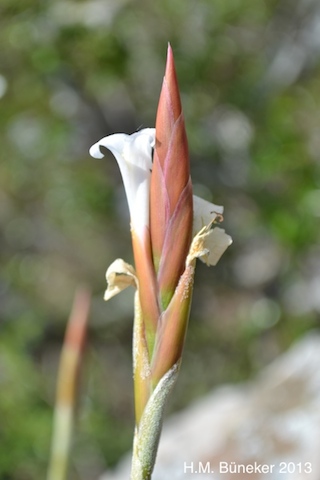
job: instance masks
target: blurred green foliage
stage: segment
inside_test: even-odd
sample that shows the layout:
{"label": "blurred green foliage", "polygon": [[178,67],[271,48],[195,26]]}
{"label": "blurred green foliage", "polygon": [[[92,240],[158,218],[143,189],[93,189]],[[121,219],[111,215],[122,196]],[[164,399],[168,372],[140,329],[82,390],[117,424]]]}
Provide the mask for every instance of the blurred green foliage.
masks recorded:
{"label": "blurred green foliage", "polygon": [[192,175],[196,190],[209,199],[225,205],[225,227],[235,242],[215,269],[198,265],[192,315],[180,380],[171,403],[173,409],[181,408],[219,383],[241,381],[273,359],[304,332],[319,325],[320,255],[319,237],[320,197],[320,139],[319,26],[320,8],[317,1],[253,0],[154,0],[93,0],[71,1],[0,0],[0,142],[0,231],[1,253],[0,292],[0,480],[26,480],[45,477],[49,451],[57,365],[67,318],[76,287],[84,282],[92,287],[93,297],[89,336],[84,362],[70,479],[94,479],[130,448],[133,425],[131,358],[132,295],[125,293],[105,306],[103,299],[105,268],[118,256],[132,263],[127,207],[117,165],[111,156],[100,162],[89,157],[88,148],[101,137],[117,131],[130,133],[143,126],[153,126],[164,68],[167,41],[173,45],[190,145]]}

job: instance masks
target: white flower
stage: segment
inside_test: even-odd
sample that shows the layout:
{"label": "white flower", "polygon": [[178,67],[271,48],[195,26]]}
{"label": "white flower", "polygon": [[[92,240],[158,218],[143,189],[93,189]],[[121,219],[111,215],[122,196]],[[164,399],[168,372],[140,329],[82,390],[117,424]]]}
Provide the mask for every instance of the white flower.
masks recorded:
{"label": "white flower", "polygon": [[[120,169],[123,180],[129,206],[132,228],[139,234],[140,230],[149,225],[149,213],[150,183],[152,167],[152,150],[155,144],[155,129],[147,128],[130,135],[118,133],[105,137],[90,148],[90,154],[97,159],[104,156],[100,149],[100,146],[106,147],[114,154]],[[198,258],[208,265],[215,265],[232,241],[231,237],[218,227],[212,228],[213,223],[217,216],[223,214],[223,207],[211,203],[194,195],[193,200],[194,209],[193,228],[193,239],[188,258]],[[108,280],[112,287],[108,292],[108,299],[123,289],[122,284],[124,277],[118,274]],[[124,281],[127,287],[130,283],[128,276]],[[114,288],[121,283],[120,289]]]}
{"label": "white flower", "polygon": [[222,229],[217,227],[212,228],[214,221],[217,217],[222,215],[224,209],[223,206],[219,206],[205,200],[196,196],[193,196],[193,206],[194,210],[193,227],[193,241],[190,249],[189,258],[198,258],[209,266],[215,266],[227,248],[231,245],[232,241],[231,237]]}
{"label": "white flower", "polygon": [[224,252],[232,243],[232,239],[229,235],[225,233],[225,230],[217,227],[212,228],[212,223],[203,227],[193,238],[187,259],[185,264],[190,265],[197,257],[208,266],[215,266]]}
{"label": "white flower", "polygon": [[152,149],[155,143],[155,129],[147,128],[133,134],[129,135],[119,133],[105,137],[95,144],[90,149],[90,155],[96,158],[101,158],[105,155],[101,154],[100,146],[106,147],[114,154],[120,169],[125,189],[130,212],[131,222],[132,228],[137,232],[142,228],[149,225],[149,203],[150,181],[152,166]]}
{"label": "white flower", "polygon": [[211,223],[215,220],[217,216],[222,215],[224,210],[223,206],[219,206],[212,203],[199,197],[194,195],[193,198],[193,208],[194,212],[193,223],[193,237],[205,226]]}

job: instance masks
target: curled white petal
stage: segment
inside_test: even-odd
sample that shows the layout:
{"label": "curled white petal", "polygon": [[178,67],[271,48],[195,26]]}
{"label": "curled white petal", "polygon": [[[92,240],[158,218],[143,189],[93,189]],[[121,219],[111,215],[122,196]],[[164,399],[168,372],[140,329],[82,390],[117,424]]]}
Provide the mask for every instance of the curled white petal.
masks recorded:
{"label": "curled white petal", "polygon": [[203,262],[210,266],[216,265],[219,260],[228,247],[232,244],[232,238],[227,234],[226,234],[225,230],[218,227],[215,227],[208,232],[204,239],[204,249],[208,251],[199,257]]}
{"label": "curled white petal", "polygon": [[137,280],[134,268],[129,264],[128,264],[121,259],[117,259],[110,265],[106,273],[106,278],[108,283],[108,287],[106,291],[103,299],[107,301],[111,298],[119,293],[126,288],[130,286],[137,286]]}
{"label": "curled white petal", "polygon": [[205,226],[211,224],[215,220],[217,216],[222,214],[224,209],[223,206],[219,206],[214,204],[199,197],[194,195],[193,198],[193,208],[194,212],[193,223],[193,237]]}
{"label": "curled white petal", "polygon": [[187,259],[187,265],[192,263],[197,258],[198,258],[209,266],[216,265],[218,261],[226,249],[231,245],[232,241],[231,237],[225,233],[223,229],[216,227],[212,229],[215,219],[220,215],[222,215],[224,208],[207,201],[196,196],[193,196],[193,206],[194,210],[193,227],[193,239]]}
{"label": "curled white petal", "polygon": [[191,264],[198,258],[209,266],[216,265],[218,261],[227,248],[232,244],[232,239],[223,229],[216,227],[212,229],[212,222],[200,230],[197,235],[193,238],[186,262],[187,266]]}
{"label": "curled white petal", "polygon": [[131,135],[121,134],[116,134],[105,137],[95,144],[90,149],[90,155],[96,158],[102,158],[103,155],[100,149],[101,146],[108,148],[114,155],[120,169],[127,197],[130,213],[132,228],[137,231],[142,227],[149,225],[149,204],[150,182],[152,166],[152,151],[155,141],[155,129],[149,128],[135,133]]}

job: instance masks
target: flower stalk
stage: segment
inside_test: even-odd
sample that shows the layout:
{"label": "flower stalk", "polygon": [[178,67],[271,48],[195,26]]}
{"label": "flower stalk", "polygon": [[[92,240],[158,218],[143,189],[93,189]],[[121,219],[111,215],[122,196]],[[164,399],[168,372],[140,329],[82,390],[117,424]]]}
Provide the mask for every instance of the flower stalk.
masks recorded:
{"label": "flower stalk", "polygon": [[187,138],[172,50],[169,44],[165,72],[157,112],[155,129],[145,129],[132,135],[118,134],[103,138],[89,150],[94,157],[101,158],[100,145],[109,148],[116,158],[122,175],[129,205],[135,269],[118,258],[107,270],[108,288],[105,295],[106,300],[132,284],[136,287],[133,344],[133,363],[136,423],[131,476],[132,480],[150,480],[155,461],[165,404],[178,375],[190,312],[196,259],[200,259],[209,265],[215,265],[232,240],[222,229],[216,227],[215,222],[222,216],[223,208],[192,195]]}
{"label": "flower stalk", "polygon": [[50,460],[47,475],[47,480],[66,480],[68,471],[68,464],[71,447],[75,408],[78,389],[78,379],[87,329],[91,299],[91,295],[87,288],[82,287],[78,289],[75,296],[71,313],[68,321],[67,328],[61,354],[58,374],[56,398],[54,413],[53,430]]}

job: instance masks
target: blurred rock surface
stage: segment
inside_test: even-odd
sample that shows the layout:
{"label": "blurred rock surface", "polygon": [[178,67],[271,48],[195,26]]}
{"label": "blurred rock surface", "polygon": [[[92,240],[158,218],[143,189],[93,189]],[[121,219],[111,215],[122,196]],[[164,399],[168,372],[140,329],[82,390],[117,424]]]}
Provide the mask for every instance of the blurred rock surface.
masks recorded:
{"label": "blurred rock surface", "polygon": [[[153,480],[176,479],[192,480],[208,478],[218,480],[252,479],[257,480],[318,480],[320,475],[320,335],[316,332],[312,332],[261,372],[257,378],[248,383],[220,387],[182,412],[174,415],[165,423],[159,449]],[[115,471],[106,473],[100,480],[124,480],[129,478],[130,457],[126,457]]]}

